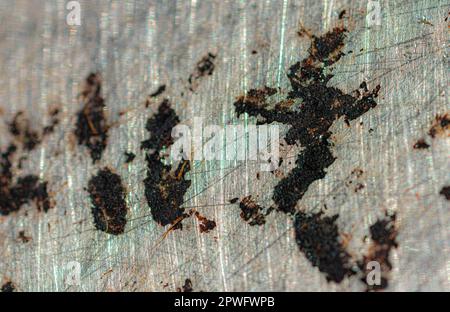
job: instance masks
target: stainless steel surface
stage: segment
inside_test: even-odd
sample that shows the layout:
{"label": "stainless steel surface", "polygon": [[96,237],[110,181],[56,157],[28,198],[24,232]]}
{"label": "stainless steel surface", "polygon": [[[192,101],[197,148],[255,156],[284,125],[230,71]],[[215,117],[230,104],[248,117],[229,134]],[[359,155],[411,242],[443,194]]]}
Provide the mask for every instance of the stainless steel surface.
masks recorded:
{"label": "stainless steel surface", "polygon": [[[338,224],[342,232],[351,234],[349,249],[358,258],[368,247],[362,240],[371,224],[387,210],[398,214],[399,245],[391,255],[393,267],[388,291],[421,290],[450,290],[449,203],[439,193],[442,186],[450,184],[449,136],[433,139],[430,150],[413,150],[412,145],[427,132],[435,115],[449,110],[448,79],[448,1],[432,0],[381,1],[382,21],[380,27],[366,27],[366,1],[112,1],[81,1],[81,26],[66,25],[66,1],[22,1],[2,0],[0,4],[0,105],[4,122],[0,123],[2,148],[10,141],[5,124],[18,109],[28,111],[35,127],[47,123],[47,109],[53,105],[61,105],[63,117],[55,133],[29,155],[21,172],[37,174],[47,180],[57,206],[45,215],[28,206],[16,214],[0,217],[0,281],[11,279],[21,291],[173,291],[190,278],[196,291],[315,291],[322,290],[359,291],[365,289],[355,276],[339,284],[327,282],[322,274],[308,262],[295,243],[291,222],[284,214],[271,214],[263,227],[251,227],[240,219],[238,206],[227,204],[229,199],[247,194],[258,194],[260,203],[270,204],[271,192],[278,180],[272,174],[263,174],[260,180],[255,179],[257,168],[254,164],[197,163],[191,173],[192,185],[185,197],[188,206],[217,221],[217,228],[208,234],[200,233],[195,219],[184,220],[184,229],[163,237],[165,230],[153,221],[145,199],[142,181],[145,177],[145,162],[139,143],[146,138],[145,121],[157,107],[156,100],[149,111],[144,105],[147,96],[161,84],[167,84],[166,94],[175,105],[175,109],[184,123],[199,115],[212,123],[237,122],[232,105],[235,98],[251,88],[264,85],[288,87],[287,67],[306,56],[309,41],[296,35],[300,22],[316,34],[324,33],[338,22],[338,14],[346,8],[349,31],[345,51],[354,50],[335,65],[331,83],[349,93],[366,79],[371,87],[381,84],[378,106],[347,126],[342,120],[333,125],[336,161],[328,170],[327,176],[311,186],[299,206],[307,210],[326,203],[328,214],[340,213]],[[110,140],[101,162],[94,166],[85,150],[71,143],[71,133],[80,104],[77,97],[86,76],[93,71],[101,72],[109,120],[116,125],[110,131]],[[94,230],[88,195],[84,189],[92,173],[106,165],[114,167],[127,184],[128,222],[125,234],[116,237]],[[217,53],[214,74],[201,80],[195,93],[189,91],[187,80],[199,59],[208,52]],[[344,182],[356,166],[364,170],[364,189],[356,194]],[[67,263],[77,260],[81,265],[81,282],[79,286],[66,285]],[[123,165],[125,149],[137,152],[138,158],[129,166]],[[19,243],[16,236],[22,229],[33,239],[27,244]]]}

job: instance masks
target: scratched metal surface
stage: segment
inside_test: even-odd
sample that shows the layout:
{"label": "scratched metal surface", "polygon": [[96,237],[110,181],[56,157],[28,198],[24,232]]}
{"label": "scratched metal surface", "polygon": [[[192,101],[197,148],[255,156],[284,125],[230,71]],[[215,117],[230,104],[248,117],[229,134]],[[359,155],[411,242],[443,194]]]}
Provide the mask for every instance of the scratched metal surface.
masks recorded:
{"label": "scratched metal surface", "polygon": [[[449,10],[449,2],[438,0],[381,1],[382,26],[368,28],[365,21],[366,5],[365,1],[81,1],[82,25],[77,27],[67,27],[65,1],[0,1],[0,91],[2,148],[10,141],[5,124],[18,109],[28,111],[35,127],[47,123],[47,109],[52,105],[62,105],[63,117],[57,131],[29,155],[21,172],[37,174],[48,180],[57,207],[43,215],[30,206],[16,214],[0,217],[0,281],[11,279],[20,291],[173,291],[189,277],[195,290],[212,291],[359,291],[365,289],[355,276],[338,284],[328,283],[323,275],[307,261],[296,245],[291,221],[283,214],[272,213],[263,227],[253,227],[240,220],[238,206],[226,204],[230,198],[256,193],[260,203],[269,205],[273,186],[279,181],[269,173],[256,180],[257,165],[250,163],[196,163],[191,173],[192,185],[185,197],[185,207],[195,207],[204,215],[217,221],[217,228],[207,234],[199,233],[197,221],[192,218],[184,221],[184,230],[174,231],[162,240],[165,230],[152,220],[144,197],[145,160],[138,146],[147,136],[144,126],[156,103],[148,111],[144,107],[145,98],[161,84],[167,84],[167,94],[184,123],[196,116],[206,117],[209,123],[237,123],[232,106],[234,99],[250,88],[265,85],[287,88],[286,68],[306,56],[309,41],[296,35],[299,21],[318,35],[336,25],[339,11],[347,9],[345,21],[350,31],[345,50],[355,51],[335,64],[332,84],[348,92],[367,79],[370,88],[380,83],[382,92],[377,106],[347,127],[342,120],[333,125],[336,161],[328,170],[327,176],[311,186],[298,206],[308,211],[327,205],[327,215],[340,214],[338,224],[342,232],[352,234],[349,248],[354,257],[360,257],[368,246],[362,241],[372,223],[386,211],[398,212],[399,246],[390,256],[394,267],[388,291],[421,290],[450,290],[449,205],[438,193],[448,183],[450,139],[436,138],[428,151],[412,150],[413,143],[426,133],[436,113],[448,112],[448,23],[444,20]],[[69,143],[75,115],[80,106],[77,97],[85,77],[92,71],[101,72],[109,120],[115,125],[110,131],[109,144],[101,162],[93,166],[86,150]],[[125,234],[116,237],[94,230],[88,196],[84,189],[91,174],[102,166],[112,166],[122,177],[127,186],[128,220]],[[201,80],[195,93],[189,92],[187,80],[197,61],[208,52],[217,53],[214,74]],[[81,265],[81,283],[77,286],[65,285],[66,264],[77,260]],[[344,184],[355,167],[365,170],[362,180],[366,187],[358,194]],[[138,158],[129,166],[123,165],[125,149],[137,152]],[[33,239],[27,244],[19,243],[16,236],[22,229]],[[118,113],[124,110],[128,112],[120,118]],[[419,22],[423,17],[431,23]]]}

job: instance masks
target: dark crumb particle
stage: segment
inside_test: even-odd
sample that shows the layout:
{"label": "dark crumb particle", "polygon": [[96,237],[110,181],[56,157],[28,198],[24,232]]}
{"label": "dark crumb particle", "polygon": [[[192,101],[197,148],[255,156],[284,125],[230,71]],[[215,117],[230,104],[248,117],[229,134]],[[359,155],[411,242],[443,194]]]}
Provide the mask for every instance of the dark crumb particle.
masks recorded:
{"label": "dark crumb particle", "polygon": [[343,19],[344,15],[345,17],[346,11],[347,10],[342,10],[339,15],[339,19]]}
{"label": "dark crumb particle", "polygon": [[177,288],[177,292],[193,292],[192,281],[190,279],[186,279],[185,282],[185,284],[181,287],[183,288]]}
{"label": "dark crumb particle", "polygon": [[371,246],[369,248],[368,252],[358,264],[359,268],[364,272],[366,272],[368,263],[374,260],[380,264],[381,274],[381,285],[368,285],[366,282],[366,273],[361,280],[367,285],[367,291],[370,291],[384,289],[388,286],[388,274],[392,269],[392,265],[389,260],[390,251],[393,247],[398,248],[398,243],[396,242],[397,230],[395,224],[396,216],[395,214],[382,219],[377,220],[374,224],[370,226],[370,231],[372,242]]}
{"label": "dark crumb particle", "polygon": [[419,139],[413,146],[414,149],[426,149],[430,147],[430,145],[426,143],[424,139]]}
{"label": "dark crumb particle", "polygon": [[443,114],[445,115],[437,115],[434,120],[433,124],[428,133],[432,138],[435,138],[436,136],[445,135],[445,134],[450,128],[450,118],[448,113]]}
{"label": "dark crumb particle", "polygon": [[15,285],[10,281],[9,281],[4,284],[3,285],[1,288],[1,292],[14,292],[15,290]]}
{"label": "dark crumb particle", "polygon": [[265,224],[265,215],[262,213],[263,209],[260,205],[256,204],[256,202],[252,199],[251,195],[249,195],[241,200],[240,205],[241,212],[240,214],[241,218],[245,220],[248,224],[252,226],[257,225],[261,225]]}
{"label": "dark crumb particle", "polygon": [[159,86],[157,90],[154,93],[150,94],[150,97],[156,97],[162,94],[166,89],[166,85],[163,85]]}
{"label": "dark crumb particle", "polygon": [[361,190],[365,187],[362,183],[357,183],[354,189],[355,193],[356,193]]}
{"label": "dark crumb particle", "polygon": [[444,186],[440,192],[440,193],[443,197],[444,195],[447,200],[450,200],[450,186],[445,186],[445,188]]}
{"label": "dark crumb particle", "polygon": [[198,212],[195,212],[195,216],[196,216],[199,222],[199,226],[201,234],[202,233],[207,233],[214,229],[216,227],[216,223],[214,220],[210,220],[203,216]]}
{"label": "dark crumb particle", "polygon": [[240,199],[236,197],[237,198],[234,198],[228,201],[232,204],[234,204]]}
{"label": "dark crumb particle", "polygon": [[18,237],[18,238],[22,243],[26,243],[30,241],[31,239],[31,237],[27,236],[26,236],[24,231],[20,231]]}
{"label": "dark crumb particle", "polygon": [[51,204],[47,189],[47,182],[39,182],[39,178],[34,175],[28,175],[16,178],[15,180],[12,172],[13,164],[13,157],[17,150],[16,145],[10,145],[5,152],[2,152],[0,156],[0,215],[7,215],[20,209],[24,205],[34,202],[38,210],[46,212],[51,208]]}
{"label": "dark crumb particle", "polygon": [[217,56],[211,53],[209,53],[205,56],[197,63],[195,72],[189,76],[188,82],[190,91],[195,91],[195,90],[197,86],[197,81],[201,78],[205,76],[212,75],[213,72],[215,68],[214,60]]}
{"label": "dark crumb particle", "polygon": [[107,123],[104,110],[106,106],[104,100],[101,96],[101,79],[99,75],[92,73],[87,77],[85,88],[81,95],[84,103],[83,107],[77,114],[76,128],[74,132],[78,140],[78,145],[84,145],[89,149],[91,157],[94,163],[101,159],[103,151],[106,147],[107,143],[109,125]]}
{"label": "dark crumb particle", "polygon": [[147,167],[147,176],[144,181],[145,191],[145,195],[154,220],[159,224],[163,226],[171,224],[181,228],[181,222],[186,216],[182,207],[184,196],[191,184],[191,180],[186,180],[186,175],[190,170],[190,161],[184,160],[179,162],[178,166],[174,169],[171,165],[165,164],[160,154],[164,148],[169,148],[173,143],[173,139],[171,135],[172,129],[180,122],[179,118],[175,112],[170,106],[169,100],[165,99],[159,106],[157,114],[150,118],[147,122],[146,128],[150,134],[150,138],[141,144],[141,148],[147,151],[146,155]]}
{"label": "dark crumb particle", "polygon": [[124,233],[126,222],[127,207],[125,201],[125,192],[120,176],[112,172],[109,168],[104,168],[91,178],[88,184],[88,191],[93,205],[91,209],[94,219],[94,224],[97,229],[113,235],[118,235]]}
{"label": "dark crumb particle", "polygon": [[339,284],[346,276],[350,276],[356,273],[351,269],[350,256],[345,250],[343,245],[340,241],[339,237],[338,226],[334,223],[338,218],[338,214],[331,217],[323,216],[323,212],[307,214],[299,211],[295,216],[294,223],[296,241],[300,249],[313,266],[318,267],[319,271],[325,273],[327,281],[333,281]]}
{"label": "dark crumb particle", "polygon": [[126,156],[125,163],[130,163],[135,159],[136,155],[134,153],[130,152],[125,152],[124,155]]}
{"label": "dark crumb particle", "polygon": [[252,54],[254,55],[258,53],[256,50],[252,50],[251,53]]}

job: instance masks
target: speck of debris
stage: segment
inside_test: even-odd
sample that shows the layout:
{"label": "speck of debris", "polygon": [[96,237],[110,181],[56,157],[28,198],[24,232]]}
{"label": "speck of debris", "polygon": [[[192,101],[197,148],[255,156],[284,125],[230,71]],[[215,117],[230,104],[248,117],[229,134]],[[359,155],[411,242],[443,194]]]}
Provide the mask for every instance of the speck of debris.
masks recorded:
{"label": "speck of debris", "polygon": [[195,72],[190,75],[188,79],[189,86],[189,90],[194,92],[196,88],[198,83],[198,80],[205,76],[212,75],[214,71],[215,67],[214,61],[216,57],[217,56],[211,53],[209,53],[205,56],[197,63]]}
{"label": "speck of debris", "polygon": [[0,156],[0,215],[7,215],[20,209],[24,205],[33,202],[39,211],[47,212],[52,206],[47,190],[47,181],[39,182],[39,177],[32,175],[28,175],[16,178],[13,175],[12,169],[13,167],[13,157],[17,150],[16,146],[12,144],[8,147],[6,151],[2,152]]}
{"label": "speck of debris", "polygon": [[185,209],[181,207],[183,203],[183,198],[191,184],[191,180],[186,180],[186,175],[190,170],[190,161],[184,160],[180,162],[174,171],[172,166],[164,163],[160,154],[164,148],[169,148],[173,143],[173,139],[171,135],[172,130],[180,121],[176,113],[171,107],[169,102],[166,98],[161,103],[156,114],[147,121],[146,129],[150,134],[150,138],[141,144],[141,148],[147,151],[146,155],[147,167],[147,176],[144,182],[146,199],[150,208],[153,219],[162,226],[170,224],[175,225],[177,229],[182,227],[180,220],[187,216],[184,212]]}
{"label": "speck of debris", "polygon": [[236,197],[237,198],[234,198],[228,201],[232,204],[234,204],[240,199]]}
{"label": "speck of debris", "polygon": [[442,188],[440,192],[440,194],[446,198],[448,200],[450,200],[450,186],[446,186]]}
{"label": "speck of debris", "polygon": [[346,10],[342,10],[339,15],[339,19],[343,19],[346,13]]}
{"label": "speck of debris", "polygon": [[424,139],[422,138],[423,139],[419,139],[413,146],[414,149],[427,149],[431,146],[430,145],[426,143]]}
{"label": "speck of debris", "polygon": [[28,236],[26,236],[24,231],[19,231],[18,239],[23,243],[28,243],[32,238]]}
{"label": "speck of debris", "polygon": [[[312,264],[319,267],[320,271],[325,273],[328,280],[332,280],[339,283],[346,277],[354,273],[349,266],[349,256],[338,240],[339,234],[334,222],[338,217],[323,217],[319,214],[306,214],[296,211],[297,202],[302,199],[312,183],[325,177],[326,171],[336,160],[331,150],[332,144],[329,140],[332,134],[329,128],[341,117],[349,122],[358,118],[376,106],[380,85],[376,86],[373,90],[369,90],[366,82],[362,82],[357,90],[348,95],[336,87],[327,86],[332,76],[329,67],[338,61],[344,55],[343,50],[347,30],[343,27],[337,27],[318,38],[303,27],[298,35],[307,35],[311,41],[308,57],[294,64],[289,68],[287,76],[290,82],[291,88],[286,99],[282,100],[271,109],[267,98],[276,93],[275,89],[266,86],[260,89],[252,89],[245,95],[238,98],[234,105],[237,116],[244,114],[257,118],[257,124],[269,124],[276,122],[291,125],[284,139],[288,145],[300,144],[304,148],[297,157],[296,165],[275,187],[272,198],[277,210],[293,216],[297,235],[297,242],[301,250]],[[332,249],[333,253],[313,248],[318,246]],[[301,233],[305,233],[309,236],[303,240]],[[290,105],[280,105],[286,101],[290,101]]]}
{"label": "speck of debris", "polygon": [[251,195],[249,195],[241,200],[239,206],[241,210],[240,216],[244,220],[250,225],[252,226],[257,225],[261,225],[265,224],[266,220],[265,219],[265,215],[262,213],[264,208],[259,205],[253,200]]}
{"label": "speck of debris", "polygon": [[449,113],[445,113],[445,114],[436,116],[434,121],[433,124],[429,130],[428,134],[433,138],[437,136],[443,136],[446,132],[450,130],[450,118]]}
{"label": "speck of debris", "polygon": [[350,256],[346,251],[339,239],[339,234],[338,227],[335,223],[339,216],[335,215],[330,217],[323,216],[323,212],[307,214],[303,212],[299,212],[295,214],[294,225],[297,245],[314,267],[318,267],[319,271],[325,273],[327,281],[333,281],[339,284],[344,278],[355,274],[350,263]]}
{"label": "speck of debris", "polygon": [[1,288],[1,292],[14,292],[15,290],[15,285],[10,281],[9,281],[4,284],[3,284]]}
{"label": "speck of debris", "polygon": [[258,53],[256,50],[252,50],[251,53],[252,54],[254,55]]}
{"label": "speck of debris", "polygon": [[366,272],[368,263],[372,261],[376,261],[380,264],[381,274],[381,281],[380,285],[368,285],[367,282],[366,273],[361,279],[367,286],[367,291],[372,291],[384,289],[388,286],[388,274],[392,269],[392,265],[389,260],[389,256],[392,248],[397,248],[398,246],[396,239],[398,232],[395,223],[396,219],[396,215],[394,214],[390,216],[386,216],[386,218],[377,220],[374,224],[370,226],[370,231],[372,242],[371,246],[369,248],[368,252],[358,264],[359,268],[364,272]]}
{"label": "speck of debris", "polygon": [[92,73],[87,77],[84,90],[81,94],[84,105],[82,109],[77,114],[76,127],[74,133],[78,140],[78,145],[85,145],[90,152],[93,163],[94,163],[101,159],[103,152],[107,145],[109,125],[107,123],[105,113],[105,105],[104,100],[101,95],[101,78],[99,74]]}
{"label": "speck of debris", "polygon": [[116,235],[124,233],[126,222],[127,208],[125,200],[125,190],[122,184],[122,180],[119,175],[114,173],[108,168],[105,168],[98,171],[98,173],[91,178],[88,184],[88,191],[90,195],[92,206],[91,210],[93,215],[95,228],[106,233]]}
{"label": "speck of debris", "polygon": [[177,288],[177,292],[193,292],[193,288],[192,281],[190,279],[186,279],[184,285],[183,284],[182,288]]}
{"label": "speck of debris", "polygon": [[127,164],[132,162],[135,159],[136,155],[134,153],[130,152],[125,152],[124,154],[126,158],[125,160],[125,164],[126,162]]}
{"label": "speck of debris", "polygon": [[434,26],[432,23],[425,18],[424,17],[420,19],[419,18],[418,23],[419,23],[430,26]]}
{"label": "speck of debris", "polygon": [[165,92],[166,88],[166,85],[162,85],[160,86],[159,86],[157,90],[154,93],[150,94],[150,97],[156,97],[160,95]]}
{"label": "speck of debris", "polygon": [[59,123],[59,117],[58,117],[60,112],[59,108],[53,108],[50,112],[50,116],[51,120],[50,125],[46,126],[43,130],[43,134],[46,135],[47,135],[54,132],[55,128]]}
{"label": "speck of debris", "polygon": [[356,193],[361,190],[365,187],[364,184],[360,183],[357,183],[354,189],[355,193]]}
{"label": "speck of debris", "polygon": [[207,233],[214,229],[216,227],[216,223],[214,220],[210,220],[203,216],[198,212],[195,212],[195,216],[196,216],[199,222],[199,225],[200,233]]}

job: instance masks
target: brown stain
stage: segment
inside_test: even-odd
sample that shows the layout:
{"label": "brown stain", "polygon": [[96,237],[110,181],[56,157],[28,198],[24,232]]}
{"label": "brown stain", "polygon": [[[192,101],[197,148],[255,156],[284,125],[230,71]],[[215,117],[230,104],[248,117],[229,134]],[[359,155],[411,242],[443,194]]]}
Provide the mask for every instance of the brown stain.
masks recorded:
{"label": "brown stain", "polygon": [[265,219],[265,215],[263,212],[264,208],[256,203],[252,197],[251,195],[248,196],[243,198],[240,202],[239,206],[241,210],[240,217],[250,225],[252,226],[257,225],[261,225],[265,224],[266,220]]}
{"label": "brown stain", "polygon": [[199,223],[199,227],[200,233],[208,233],[213,230],[216,226],[216,222],[214,220],[210,220],[203,216],[198,212],[195,212],[195,215]]}

